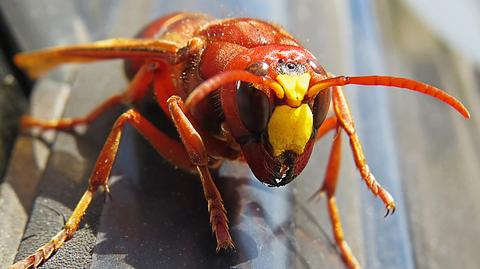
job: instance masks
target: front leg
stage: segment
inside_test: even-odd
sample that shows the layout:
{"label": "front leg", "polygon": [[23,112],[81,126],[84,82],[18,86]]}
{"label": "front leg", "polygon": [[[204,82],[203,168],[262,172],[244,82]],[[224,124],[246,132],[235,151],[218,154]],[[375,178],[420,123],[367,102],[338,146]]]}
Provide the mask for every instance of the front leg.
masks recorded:
{"label": "front leg", "polygon": [[210,214],[210,222],[217,241],[217,251],[222,249],[235,248],[229,232],[228,221],[222,198],[220,193],[214,182],[208,169],[208,154],[201,137],[195,129],[185,114],[183,106],[183,102],[179,96],[172,96],[167,101],[168,107],[170,114],[192,163],[196,166],[199,174],[204,192],[208,205],[208,210]]}
{"label": "front leg", "polygon": [[336,86],[333,90],[333,99],[334,109],[341,126],[347,133],[350,139],[350,143],[355,163],[363,179],[374,195],[380,197],[385,205],[387,210],[385,217],[390,213],[395,213],[395,203],[392,197],[376,180],[373,174],[371,173],[364,154],[361,143],[355,129],[353,118],[352,118],[348,104],[344,95],[340,87]]}

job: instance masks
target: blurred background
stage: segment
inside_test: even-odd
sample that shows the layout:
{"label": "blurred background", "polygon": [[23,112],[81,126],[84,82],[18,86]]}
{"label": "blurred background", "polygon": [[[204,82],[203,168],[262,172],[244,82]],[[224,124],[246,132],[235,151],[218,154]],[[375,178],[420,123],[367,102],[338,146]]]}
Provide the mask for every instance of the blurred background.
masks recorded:
{"label": "blurred background", "polygon": [[[127,1],[0,0],[1,47],[0,68],[0,174],[0,264],[2,268],[27,255],[46,242],[62,227],[83,192],[94,161],[116,116],[125,108],[112,109],[81,134],[47,132],[36,138],[26,134],[17,135],[18,116],[25,111],[44,119],[84,115],[104,99],[126,87],[121,61],[69,66],[57,70],[33,84],[11,65],[11,57],[16,52],[116,37],[131,37],[148,22],[159,16],[175,11],[200,11],[220,18],[246,16],[275,21],[300,40],[319,60],[328,71],[341,75],[392,75],[416,79],[439,87],[462,100],[473,117],[467,121],[446,105],[432,98],[397,89],[349,86],[345,88],[370,167],[377,179],[395,198],[398,208],[393,216],[384,219],[384,207],[380,200],[372,197],[355,168],[348,144],[344,141],[338,200],[347,240],[364,268],[479,268],[480,226],[480,165],[479,93],[480,87],[480,5],[476,0],[451,1],[413,0],[322,1],[314,0],[283,1]],[[225,199],[237,251],[216,256],[214,239],[210,233],[206,207],[197,177],[174,169],[159,157],[132,128],[127,127],[111,180],[113,200],[104,204],[100,194],[88,212],[80,230],[43,268],[345,268],[333,242],[325,202],[307,202],[308,197],[321,185],[332,136],[318,143],[308,166],[298,179],[285,188],[271,189],[258,183],[246,167],[235,163],[226,163],[215,176]]]}

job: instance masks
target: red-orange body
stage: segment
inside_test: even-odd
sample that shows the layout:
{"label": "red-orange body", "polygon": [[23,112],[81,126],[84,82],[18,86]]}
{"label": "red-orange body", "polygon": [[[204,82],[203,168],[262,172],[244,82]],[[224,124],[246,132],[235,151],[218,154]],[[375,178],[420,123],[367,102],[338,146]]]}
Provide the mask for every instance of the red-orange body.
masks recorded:
{"label": "red-orange body", "polygon": [[[160,68],[162,74],[158,74],[154,84],[155,94],[158,103],[168,115],[167,100],[170,96],[176,95],[184,99],[202,82],[227,70],[245,70],[249,64],[259,61],[266,61],[268,65],[272,67],[268,71],[271,78],[276,77],[274,68],[280,59],[288,59],[292,61],[302,61],[306,66],[308,60],[316,60],[313,56],[301,46],[299,42],[277,25],[256,19],[250,18],[217,20],[202,14],[177,13],[158,19],[147,26],[138,36],[144,38],[154,38],[171,41],[180,44],[180,47],[187,47],[189,41],[196,37],[204,43],[198,54],[192,55],[187,59],[175,65],[166,64]],[[249,132],[242,123],[237,107],[236,89],[231,84],[220,90],[220,93],[204,99],[191,108],[191,116],[194,122],[198,123],[207,151],[212,152],[224,149],[222,158],[236,158],[242,155],[237,145],[232,144],[224,145],[226,141],[232,142],[230,135],[237,141],[243,137],[248,140]],[[265,148],[255,143],[244,143],[243,148],[243,155],[257,177],[268,184],[276,185],[271,172],[263,168],[267,165],[274,168],[280,168],[282,163],[276,159],[271,157]],[[284,181],[282,185],[287,183],[301,172],[307,163],[313,148],[314,139],[306,146],[305,153],[292,160],[295,166],[289,180]],[[134,74],[143,63],[137,62],[127,62],[127,74]],[[226,117],[229,133],[222,132],[222,123]],[[325,114],[330,104],[330,98],[324,98]],[[322,70],[322,75],[326,77],[326,73]],[[221,108],[229,108],[220,112]]]}
{"label": "red-orange body", "polygon": [[[387,215],[395,210],[394,199],[376,180],[367,164],[346,99],[340,87],[349,84],[394,86],[430,95],[450,105],[468,119],[469,113],[460,102],[446,93],[432,86],[408,79],[383,76],[335,77],[325,71],[312,54],[301,46],[299,42],[277,25],[252,18],[243,18],[216,20],[206,15],[195,13],[175,13],[158,19],[143,29],[136,39],[115,39],[51,49],[17,55],[15,61],[17,65],[27,70],[33,78],[60,64],[74,62],[86,62],[119,58],[126,59],[125,70],[131,81],[126,91],[107,100],[85,117],[45,121],[25,116],[22,121],[23,128],[70,129],[79,124],[89,124],[108,108],[121,102],[134,104],[152,90],[156,102],[171,119],[177,130],[179,139],[173,139],[155,126],[135,109],[128,110],[117,119],[98,158],[87,189],[64,228],[49,242],[25,259],[15,264],[11,268],[34,268],[50,257],[64,242],[73,236],[96,190],[102,186],[108,192],[108,180],[118,149],[124,124],[129,123],[140,132],[161,155],[175,165],[198,173],[208,205],[212,229],[217,241],[217,248],[233,248],[223,201],[208,170],[226,159],[245,160],[257,178],[268,186],[282,186],[294,179],[307,165],[314,143],[329,131],[336,131],[323,183],[315,194],[325,193],[335,241],[348,268],[361,268],[344,239],[335,198],[335,192],[340,164],[341,132],[348,134],[355,163],[368,188],[385,204]],[[326,117],[331,106],[334,114]]]}

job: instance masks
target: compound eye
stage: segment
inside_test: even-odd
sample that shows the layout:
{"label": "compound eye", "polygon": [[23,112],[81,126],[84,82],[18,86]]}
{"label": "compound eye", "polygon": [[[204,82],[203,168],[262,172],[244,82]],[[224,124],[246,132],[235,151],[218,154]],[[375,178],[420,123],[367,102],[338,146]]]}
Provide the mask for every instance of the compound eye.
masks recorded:
{"label": "compound eye", "polygon": [[268,74],[268,70],[269,66],[265,61],[259,61],[253,63],[246,68],[246,71],[258,76],[265,76]]}
{"label": "compound eye", "polygon": [[318,129],[321,125],[325,119],[328,113],[330,105],[330,99],[331,97],[330,90],[323,90],[325,91],[320,91],[315,98],[313,108],[313,124],[315,129]]}
{"label": "compound eye", "polygon": [[239,81],[236,86],[237,92],[237,103],[240,117],[244,125],[251,133],[255,134],[259,134],[263,132],[268,124],[268,120],[271,114],[271,108],[270,101],[267,95],[263,92],[257,89],[250,83]]}
{"label": "compound eye", "polygon": [[309,59],[307,62],[310,67],[311,67],[314,72],[320,75],[322,75],[326,76],[327,74],[323,67],[320,64],[317,60],[313,59]]}

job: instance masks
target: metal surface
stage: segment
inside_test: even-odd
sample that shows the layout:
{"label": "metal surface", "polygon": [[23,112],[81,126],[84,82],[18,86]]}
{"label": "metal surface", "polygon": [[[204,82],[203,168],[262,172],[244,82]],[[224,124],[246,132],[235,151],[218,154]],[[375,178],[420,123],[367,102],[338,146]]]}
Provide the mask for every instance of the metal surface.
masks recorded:
{"label": "metal surface", "polygon": [[[441,103],[422,96],[415,97],[396,92],[388,95],[393,136],[398,153],[398,164],[405,197],[405,207],[408,213],[407,219],[410,227],[410,236],[417,268],[479,268],[480,258],[477,251],[480,245],[480,206],[478,199],[480,188],[479,174],[480,144],[478,140],[480,136],[480,95],[480,63],[471,53],[470,49],[474,44],[465,45],[464,49],[458,50],[458,38],[454,43],[448,38],[441,35],[437,36],[435,29],[442,25],[421,24],[432,15],[420,19],[414,16],[418,11],[398,0],[389,5],[380,5],[383,11],[381,18],[386,22],[382,28],[385,42],[385,62],[394,74],[404,74],[415,79],[433,83],[461,99],[470,110],[472,117],[468,122],[453,111],[445,108]],[[480,8],[477,4],[477,9],[471,6],[463,21],[457,16],[447,16],[448,20],[456,19],[463,22],[465,27],[457,29],[457,34],[462,35],[466,32],[480,33],[480,24],[469,24],[469,14],[480,14]],[[452,14],[460,14],[470,1],[465,1],[465,5],[450,9]],[[477,54],[480,47],[476,44]],[[395,28],[395,32],[388,31]]]}
{"label": "metal surface", "polygon": [[[461,99],[473,113],[473,119],[468,122],[444,105],[430,98],[389,89],[370,90],[364,87],[350,87],[346,89],[370,167],[377,178],[395,197],[399,207],[396,214],[383,219],[384,208],[379,199],[373,199],[355,169],[348,146],[344,143],[338,199],[347,240],[364,268],[479,268],[480,261],[475,253],[480,244],[480,205],[475,202],[478,195],[479,154],[478,93],[478,66],[459,55],[446,43],[439,41],[412,13],[402,1],[298,1],[294,3],[286,1],[210,1],[206,2],[178,1],[169,4],[158,1],[85,1],[0,1],[2,9],[9,10],[7,18],[22,46],[26,49],[113,37],[132,37],[141,26],[159,15],[178,10],[202,11],[218,17],[237,16],[253,16],[278,22],[302,41],[332,73],[354,75],[389,74],[415,78],[442,87]],[[307,198],[320,186],[329,149],[331,136],[318,143],[308,167],[296,181],[284,188],[267,188],[256,181],[246,167],[230,162],[215,176],[225,200],[237,249],[234,253],[215,253],[215,241],[210,231],[205,203],[197,177],[171,168],[131,127],[127,126],[110,182],[113,198],[104,205],[99,194],[80,230],[44,267],[53,268],[345,268],[331,240],[331,231],[324,202],[307,202]],[[50,239],[63,225],[84,189],[94,161],[115,118],[122,111],[120,106],[99,119],[83,135],[46,133],[50,146],[24,136],[18,140],[5,183],[1,187],[0,198],[10,203],[0,203],[0,220],[10,219],[9,226],[2,223],[0,267],[10,264],[20,244],[17,259],[25,256]],[[51,74],[39,82],[31,106],[32,114],[44,118],[84,115],[108,96],[123,89],[127,83],[122,76],[120,60],[65,68]]]}

